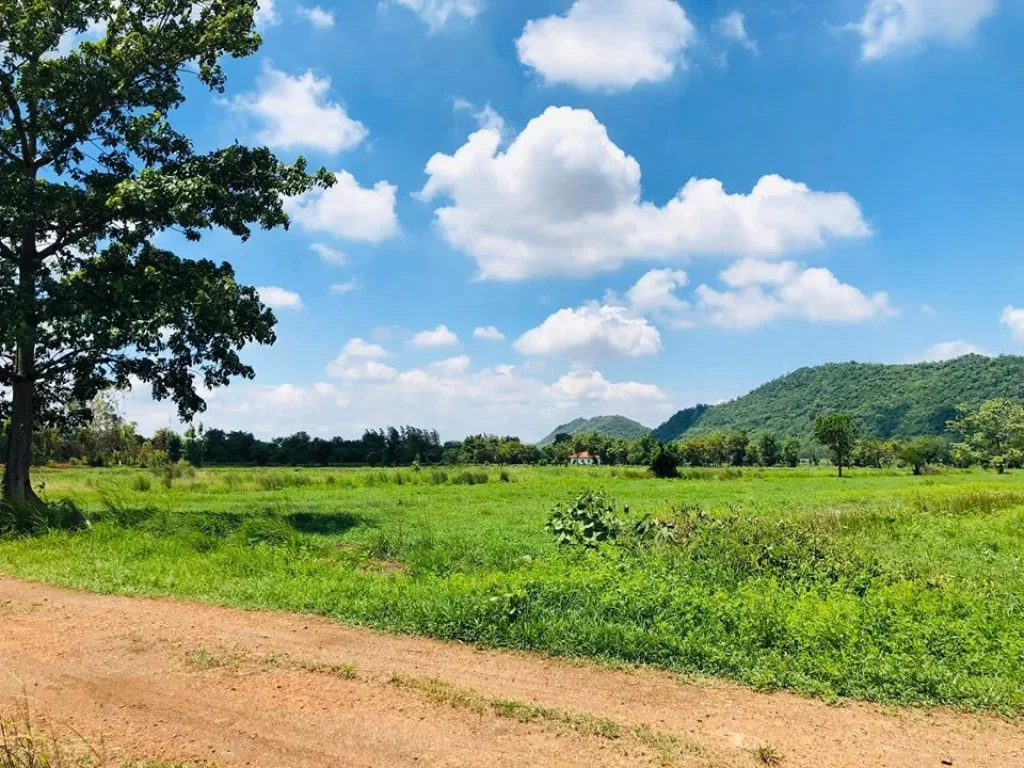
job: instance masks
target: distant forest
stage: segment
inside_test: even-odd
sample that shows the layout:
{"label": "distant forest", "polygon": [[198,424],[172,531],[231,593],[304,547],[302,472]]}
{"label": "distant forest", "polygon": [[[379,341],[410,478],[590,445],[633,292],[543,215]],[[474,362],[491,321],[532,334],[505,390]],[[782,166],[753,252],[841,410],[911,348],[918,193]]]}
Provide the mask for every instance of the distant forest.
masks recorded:
{"label": "distant forest", "polygon": [[701,405],[681,411],[652,432],[658,439],[667,442],[723,430],[770,431],[782,437],[807,438],[818,415],[840,411],[851,413],[864,435],[880,438],[905,440],[913,437],[942,435],[960,405],[975,406],[994,397],[1024,397],[1024,357],[967,355],[950,361],[900,365],[841,363],[801,369],[772,381],[735,400],[716,406]]}
{"label": "distant forest", "polygon": [[[618,415],[579,419],[561,426],[537,445],[512,436],[474,435],[460,441],[443,441],[438,432],[409,426],[368,430],[358,439],[312,437],[304,432],[264,441],[247,432],[190,426],[181,434],[164,428],[147,439],[119,415],[109,397],[93,402],[91,422],[74,428],[38,430],[33,447],[34,463],[103,466],[130,465],[149,466],[184,461],[197,465],[315,466],[342,465],[394,466],[419,464],[560,464],[582,450],[598,454],[606,464],[648,465],[662,443],[676,448],[681,463],[692,466],[793,464],[824,459],[825,451],[810,438],[816,416],[842,411],[852,415],[862,437],[853,461],[866,466],[883,466],[897,460],[902,442],[923,436],[946,437],[947,422],[956,417],[959,405],[972,407],[995,397],[1020,397],[1024,392],[1024,357],[988,358],[974,355],[947,362],[894,366],[848,363],[801,369],[758,388],[746,396],[719,406],[698,406],[680,412],[652,432],[639,423]],[[0,427],[0,457],[6,452],[6,429]]]}

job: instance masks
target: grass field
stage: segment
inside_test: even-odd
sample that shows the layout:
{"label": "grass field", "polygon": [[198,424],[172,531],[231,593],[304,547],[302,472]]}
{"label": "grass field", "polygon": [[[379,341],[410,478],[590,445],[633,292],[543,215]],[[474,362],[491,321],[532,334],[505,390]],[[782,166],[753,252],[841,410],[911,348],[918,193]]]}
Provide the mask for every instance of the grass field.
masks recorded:
{"label": "grass field", "polygon": [[[317,613],[372,627],[575,657],[658,665],[689,674],[725,676],[760,688],[789,688],[820,696],[1024,713],[1024,473],[951,472],[920,478],[901,472],[859,470],[841,481],[829,469],[693,471],[686,479],[659,482],[636,470],[616,468],[489,468],[443,470],[205,470],[167,483],[143,469],[41,471],[48,498],[74,498],[96,521],[88,531],[0,540],[0,573],[101,592],[180,596],[233,606]],[[582,488],[602,489],[630,508],[626,521],[650,514],[677,522],[677,542],[646,546],[611,544],[594,551],[557,547],[544,526],[552,510]]]}

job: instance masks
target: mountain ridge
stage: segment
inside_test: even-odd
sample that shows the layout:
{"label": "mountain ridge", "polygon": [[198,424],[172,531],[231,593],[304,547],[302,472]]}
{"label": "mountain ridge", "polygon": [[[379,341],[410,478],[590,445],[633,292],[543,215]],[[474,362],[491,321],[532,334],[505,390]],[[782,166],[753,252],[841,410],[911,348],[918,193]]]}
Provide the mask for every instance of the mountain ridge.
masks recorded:
{"label": "mountain ridge", "polygon": [[603,415],[589,418],[581,417],[559,426],[536,444],[541,447],[554,443],[556,436],[561,433],[572,435],[583,433],[595,433],[607,437],[613,437],[630,440],[637,439],[651,432],[650,428],[632,419],[619,415]]}
{"label": "mountain ridge", "polygon": [[800,368],[770,381],[733,400],[714,406],[699,405],[680,410],[651,433],[661,441],[673,441],[717,430],[745,429],[751,432],[772,431],[781,436],[809,437],[815,416],[835,411],[851,412],[865,434],[890,439],[942,434],[947,421],[955,416],[958,404],[973,405],[994,397],[1024,397],[1024,356],[1006,355],[992,358],[974,354],[940,362],[893,364],[846,362]]}

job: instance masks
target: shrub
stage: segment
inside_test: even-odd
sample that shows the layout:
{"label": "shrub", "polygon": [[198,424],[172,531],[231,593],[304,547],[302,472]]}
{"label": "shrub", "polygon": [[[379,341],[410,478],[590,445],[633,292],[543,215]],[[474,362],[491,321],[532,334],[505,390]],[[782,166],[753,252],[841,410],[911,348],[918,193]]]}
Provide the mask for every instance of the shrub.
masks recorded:
{"label": "shrub", "polygon": [[615,539],[622,530],[622,522],[616,515],[613,501],[602,492],[587,490],[575,495],[567,506],[556,508],[549,520],[546,527],[560,546],[582,546],[588,548],[594,548],[604,542]]}
{"label": "shrub", "polygon": [[650,467],[650,471],[658,478],[664,479],[673,478],[678,477],[678,457],[674,449],[670,446],[659,443],[654,450]]}
{"label": "shrub", "polygon": [[677,543],[677,525],[674,521],[646,516],[633,524],[632,531],[633,538],[638,544],[646,546],[667,545]]}

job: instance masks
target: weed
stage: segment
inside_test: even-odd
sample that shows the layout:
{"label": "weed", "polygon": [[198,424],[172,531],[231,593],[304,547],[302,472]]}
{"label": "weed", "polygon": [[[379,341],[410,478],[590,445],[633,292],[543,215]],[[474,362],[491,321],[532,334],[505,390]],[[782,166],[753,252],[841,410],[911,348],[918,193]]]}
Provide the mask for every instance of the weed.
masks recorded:
{"label": "weed", "polygon": [[579,546],[593,548],[604,542],[615,539],[622,528],[622,521],[616,516],[614,502],[603,493],[588,490],[575,495],[567,505],[560,505],[548,520],[546,527],[560,546]]}
{"label": "weed", "polygon": [[130,483],[130,488],[137,492],[146,493],[150,491],[152,487],[152,483],[149,477],[142,474],[137,474],[132,479]]}
{"label": "weed", "polygon": [[515,720],[522,723],[543,722],[565,726],[584,734],[612,740],[620,739],[625,731],[618,722],[586,713],[575,713],[555,708],[522,702],[514,699],[489,697],[468,689],[458,687],[444,681],[431,678],[409,678],[393,672],[389,680],[391,684],[415,690],[423,694],[430,701],[447,704],[455,708],[471,710],[479,714],[490,713],[497,717]]}
{"label": "weed", "polygon": [[782,758],[781,754],[777,748],[769,744],[765,744],[752,749],[751,752],[754,758],[759,764],[767,766],[778,766],[782,764]]}

